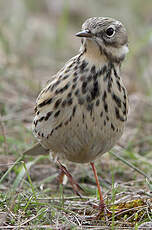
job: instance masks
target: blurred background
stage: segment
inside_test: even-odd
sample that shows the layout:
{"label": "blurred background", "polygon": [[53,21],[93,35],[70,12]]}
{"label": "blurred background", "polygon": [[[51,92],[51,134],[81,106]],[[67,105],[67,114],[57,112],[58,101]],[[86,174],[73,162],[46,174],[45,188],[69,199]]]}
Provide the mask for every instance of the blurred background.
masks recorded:
{"label": "blurred background", "polygon": [[75,37],[75,33],[79,31],[83,22],[89,17],[96,16],[106,16],[113,17],[121,21],[126,26],[129,36],[129,47],[130,51],[122,68],[122,76],[130,96],[130,114],[127,127],[123,137],[120,142],[125,147],[136,147],[136,151],[142,155],[147,155],[151,151],[152,137],[152,115],[151,111],[152,101],[152,13],[152,4],[151,0],[144,1],[140,0],[117,1],[113,0],[108,1],[90,0],[84,1],[78,0],[75,2],[71,0],[63,1],[58,0],[54,1],[44,0],[6,0],[0,2],[0,109],[1,119],[0,127],[2,135],[0,135],[0,152],[4,154],[4,150],[13,157],[14,153],[18,155],[35,141],[31,131],[31,124],[34,114],[35,100],[41,89],[46,83],[64,64],[68,59],[77,54],[80,44],[79,38]]}
{"label": "blurred background", "polygon": [[[113,17],[119,20],[124,24],[128,31],[129,37],[129,53],[122,67],[122,76],[129,94],[130,106],[128,122],[123,136],[118,144],[126,150],[121,155],[149,175],[151,174],[152,152],[152,0],[129,0],[125,1],[117,0],[84,0],[86,1],[79,0],[75,1],[69,0],[62,1],[58,0],[53,1],[49,0],[0,0],[0,154],[0,163],[7,163],[14,162],[21,153],[36,142],[31,130],[31,125],[34,115],[34,111],[35,101],[41,89],[46,83],[64,64],[68,60],[73,56],[77,54],[80,46],[80,39],[74,36],[81,28],[82,23],[89,17],[96,16],[106,16]],[[111,169],[113,169],[115,174],[115,179],[121,183],[143,179],[141,176],[134,172],[110,155],[105,154],[97,165],[99,176],[105,179],[105,191],[111,182]],[[31,170],[31,177],[35,181],[45,178],[52,173],[57,173],[55,166],[50,166],[50,161],[44,164],[40,160],[39,164],[34,164]],[[88,172],[88,166],[74,165],[69,163],[69,167],[78,181],[81,181],[82,174],[87,181],[87,175],[92,178],[92,171]],[[15,170],[11,172],[8,180],[4,182],[6,190],[15,178],[19,171]],[[1,170],[2,175],[8,169],[4,166]],[[145,188],[144,181],[141,185]]]}
{"label": "blurred background", "polygon": [[152,13],[152,4],[151,0],[144,1],[140,0],[117,1],[113,0],[108,1],[90,0],[85,1],[77,0],[77,2],[70,0],[65,1],[33,0],[1,0],[0,3],[0,116],[0,152],[10,154],[13,156],[20,153],[35,142],[31,129],[31,123],[33,119],[34,113],[35,100],[41,89],[46,83],[64,64],[68,59],[77,54],[80,44],[80,39],[74,36],[81,28],[82,23],[89,17],[96,16],[106,16],[113,17],[123,22],[128,31],[129,37],[129,47],[130,51],[123,65],[122,72],[122,76],[130,96],[130,114],[128,124],[123,137],[120,142],[127,148],[133,148],[141,155],[151,155],[152,137],[152,115],[151,111],[152,101]]}
{"label": "blurred background", "polygon": [[[68,59],[77,54],[80,44],[79,38],[75,37],[75,33],[79,31],[83,22],[89,17],[96,16],[106,16],[113,17],[123,22],[128,31],[129,37],[129,47],[130,51],[124,64],[123,63],[122,75],[130,95],[138,95],[136,99],[140,102],[146,97],[150,100],[152,96],[152,4],[151,0],[144,2],[140,0],[117,1],[113,0],[108,1],[106,0],[83,1],[79,0],[75,2],[71,0],[63,1],[58,0],[54,1],[46,0],[4,0],[0,2],[0,107],[1,121],[4,122],[7,141],[12,143],[8,151],[12,151],[22,145],[31,144],[34,140],[31,134],[31,122],[33,118],[33,109],[35,104],[35,100],[42,87],[64,64]],[[0,146],[0,151],[4,150]]]}

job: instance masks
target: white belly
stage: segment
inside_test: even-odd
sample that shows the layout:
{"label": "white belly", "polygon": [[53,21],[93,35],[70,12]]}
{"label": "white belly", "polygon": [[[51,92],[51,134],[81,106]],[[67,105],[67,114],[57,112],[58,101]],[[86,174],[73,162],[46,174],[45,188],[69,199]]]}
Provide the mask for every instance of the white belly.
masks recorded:
{"label": "white belly", "polygon": [[[88,112],[83,118],[83,114],[80,109],[75,116],[71,121],[66,127],[58,129],[59,130],[54,131],[53,135],[47,139],[48,138],[44,138],[42,143],[44,147],[50,148],[53,152],[59,156],[59,158],[64,158],[70,161],[80,163],[86,163],[95,160],[95,159],[111,149],[115,144],[122,134],[124,126],[124,122],[119,122],[111,116],[108,121],[105,114],[100,118],[100,113],[96,113],[96,117],[95,115],[93,120]],[[111,128],[111,122],[113,123],[114,129]],[[105,125],[104,120],[106,123]]]}

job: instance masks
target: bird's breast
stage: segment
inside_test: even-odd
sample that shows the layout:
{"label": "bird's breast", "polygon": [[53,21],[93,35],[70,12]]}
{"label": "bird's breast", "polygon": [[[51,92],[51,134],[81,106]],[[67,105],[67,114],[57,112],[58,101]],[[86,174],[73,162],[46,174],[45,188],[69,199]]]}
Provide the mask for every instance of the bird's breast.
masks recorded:
{"label": "bird's breast", "polygon": [[83,61],[80,66],[80,71],[68,81],[68,77],[66,83],[56,89],[56,93],[50,104],[46,107],[48,100],[44,104],[45,109],[35,117],[33,128],[35,135],[43,145],[51,150],[62,158],[66,158],[70,161],[81,163],[86,163],[95,159],[99,156],[108,151],[114,146],[122,134],[125,122],[127,118],[128,108],[127,93],[120,76],[119,75],[117,70],[114,65],[103,65],[102,68],[98,68],[94,65],[90,66]]}

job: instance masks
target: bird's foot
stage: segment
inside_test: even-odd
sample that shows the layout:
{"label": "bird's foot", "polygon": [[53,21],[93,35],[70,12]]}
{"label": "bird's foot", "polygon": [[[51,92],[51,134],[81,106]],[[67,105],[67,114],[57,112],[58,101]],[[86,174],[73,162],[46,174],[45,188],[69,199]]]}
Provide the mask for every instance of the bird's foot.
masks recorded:
{"label": "bird's foot", "polygon": [[98,212],[98,214],[94,217],[93,218],[93,219],[98,220],[102,217],[105,216],[109,216],[110,215],[111,217],[112,213],[107,207],[106,204],[102,201],[101,200],[99,205],[93,204],[93,208],[97,210]]}

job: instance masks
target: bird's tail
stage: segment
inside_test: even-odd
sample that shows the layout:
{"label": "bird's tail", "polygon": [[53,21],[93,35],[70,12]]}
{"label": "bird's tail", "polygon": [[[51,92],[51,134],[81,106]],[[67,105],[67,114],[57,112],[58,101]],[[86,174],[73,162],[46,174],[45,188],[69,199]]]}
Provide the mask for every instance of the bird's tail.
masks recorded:
{"label": "bird's tail", "polygon": [[49,150],[44,148],[40,143],[36,143],[36,144],[31,147],[31,148],[24,152],[23,151],[23,155],[29,155],[33,156],[40,155],[44,155],[45,153],[45,155],[49,153]]}

